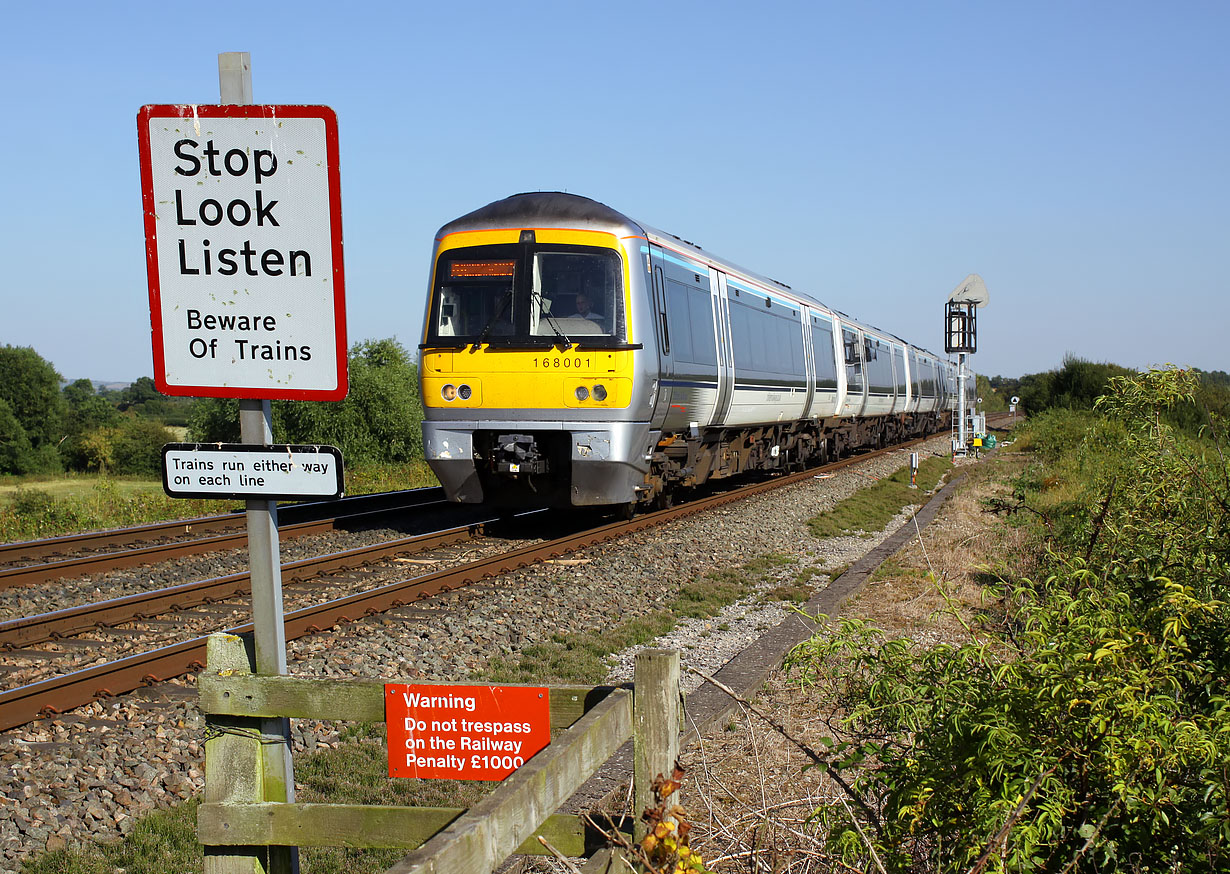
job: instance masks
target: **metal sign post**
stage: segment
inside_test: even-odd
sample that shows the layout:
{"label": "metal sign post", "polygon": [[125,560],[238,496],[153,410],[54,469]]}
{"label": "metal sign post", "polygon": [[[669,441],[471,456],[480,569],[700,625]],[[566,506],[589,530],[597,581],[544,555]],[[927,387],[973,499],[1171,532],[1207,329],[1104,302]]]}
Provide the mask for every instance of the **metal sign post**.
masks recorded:
{"label": "metal sign post", "polygon": [[[250,499],[245,502],[252,594],[256,673],[262,675],[285,675],[287,671],[286,648],[276,501]],[[262,744],[266,799],[293,802],[295,797],[289,718],[272,718],[262,721],[262,735],[285,737],[285,744]],[[250,104],[252,100],[250,57],[246,52],[227,52],[218,55],[221,104]],[[239,399],[242,443],[267,446],[273,443],[271,401],[267,399]],[[299,867],[297,848],[271,847],[267,871],[297,874]]]}

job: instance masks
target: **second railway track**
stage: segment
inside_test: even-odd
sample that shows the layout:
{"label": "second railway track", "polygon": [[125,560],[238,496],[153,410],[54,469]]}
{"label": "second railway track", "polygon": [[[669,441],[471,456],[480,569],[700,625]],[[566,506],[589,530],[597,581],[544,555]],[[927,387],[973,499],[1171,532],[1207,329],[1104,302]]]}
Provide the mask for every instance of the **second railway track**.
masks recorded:
{"label": "second railway track", "polygon": [[[29,584],[155,563],[188,555],[246,546],[245,514],[233,513],[216,516],[179,520],[0,545],[0,588]],[[318,502],[291,505],[279,509],[279,536],[284,540],[377,520],[388,513],[444,503],[443,490],[437,487],[346,498],[333,502]]]}

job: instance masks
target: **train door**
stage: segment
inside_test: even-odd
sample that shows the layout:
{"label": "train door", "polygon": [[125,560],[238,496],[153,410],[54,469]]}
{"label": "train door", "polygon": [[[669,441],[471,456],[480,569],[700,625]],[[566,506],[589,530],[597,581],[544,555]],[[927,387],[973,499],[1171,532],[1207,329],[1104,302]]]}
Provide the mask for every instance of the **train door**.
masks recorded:
{"label": "train door", "polygon": [[897,357],[897,347],[890,342],[885,350],[881,350],[882,353],[886,351],[890,358],[892,363],[891,369],[892,373],[892,403],[890,407],[890,412],[899,412],[905,400],[904,393],[899,389],[904,378],[904,369]]}
{"label": "train door", "polygon": [[731,338],[727,276],[716,269],[710,268],[711,285],[714,294],[715,316],[715,327],[717,338],[717,361],[718,393],[712,421],[719,424],[728,421],[735,377],[733,353]]}
{"label": "train door", "polygon": [[864,353],[865,337],[860,329],[842,324],[841,329],[841,338],[845,375],[845,395],[841,414],[846,417],[862,415],[867,404],[867,377]]}
{"label": "train door", "polygon": [[659,247],[651,245],[652,287],[651,298],[652,316],[658,351],[655,401],[651,418],[651,429],[661,429],[670,409],[674,368],[670,339],[663,255]]}
{"label": "train door", "polygon": [[814,345],[812,335],[812,310],[805,306],[801,306],[800,311],[803,334],[803,341],[806,382],[806,397],[801,418],[806,419],[811,415],[816,389],[816,367],[814,359]]}

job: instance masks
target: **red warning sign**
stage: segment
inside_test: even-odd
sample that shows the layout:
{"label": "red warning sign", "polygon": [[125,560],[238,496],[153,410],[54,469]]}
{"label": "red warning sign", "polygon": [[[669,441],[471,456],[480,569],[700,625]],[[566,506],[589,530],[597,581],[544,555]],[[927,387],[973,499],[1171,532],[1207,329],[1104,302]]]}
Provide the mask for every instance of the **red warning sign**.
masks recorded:
{"label": "red warning sign", "polygon": [[545,687],[432,685],[424,684],[386,684],[386,715],[390,777],[502,780],[526,762],[550,742],[549,690]]}

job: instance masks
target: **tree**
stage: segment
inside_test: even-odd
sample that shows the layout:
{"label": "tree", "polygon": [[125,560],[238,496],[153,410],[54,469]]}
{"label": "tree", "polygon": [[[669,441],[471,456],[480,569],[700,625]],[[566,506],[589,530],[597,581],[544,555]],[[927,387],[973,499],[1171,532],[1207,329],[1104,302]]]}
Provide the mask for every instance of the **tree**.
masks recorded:
{"label": "tree", "polygon": [[239,400],[230,398],[200,398],[193,403],[188,419],[189,439],[198,442],[212,442],[237,443],[241,440],[239,417]]}
{"label": "tree", "polygon": [[161,450],[164,444],[174,441],[174,436],[163,426],[155,421],[133,417],[124,417],[114,430],[110,449],[115,473],[124,474],[158,476],[161,472]]}
{"label": "tree", "polygon": [[[274,402],[273,407],[273,429],[276,442],[335,445],[340,448],[348,462],[401,462],[420,457],[422,408],[418,392],[417,369],[411,362],[409,353],[393,338],[358,342],[349,353],[349,395],[341,402]],[[239,441],[238,402],[231,400],[203,399],[196,402],[189,420],[191,439],[202,442],[235,442]]]}
{"label": "tree", "polygon": [[125,388],[121,390],[120,395],[119,409],[123,411],[150,401],[159,399],[163,397],[157,390],[153,378],[146,376],[142,376]]}
{"label": "tree", "polygon": [[67,436],[60,448],[60,454],[69,468],[79,470],[97,469],[99,464],[94,450],[86,446],[86,436],[100,429],[115,426],[120,418],[120,414],[113,404],[97,393],[93,384],[87,379],[79,379],[64,388],[62,392],[66,402],[67,412],[65,427]]}
{"label": "tree", "polygon": [[0,399],[0,474],[22,474],[30,472],[37,466],[33,448],[24,428],[15,415],[7,401]]}
{"label": "tree", "polygon": [[25,432],[33,449],[47,469],[54,470],[58,465],[55,448],[64,435],[63,428],[67,406],[60,390],[61,376],[50,363],[45,360],[31,347],[0,346],[0,400],[5,401]]}

